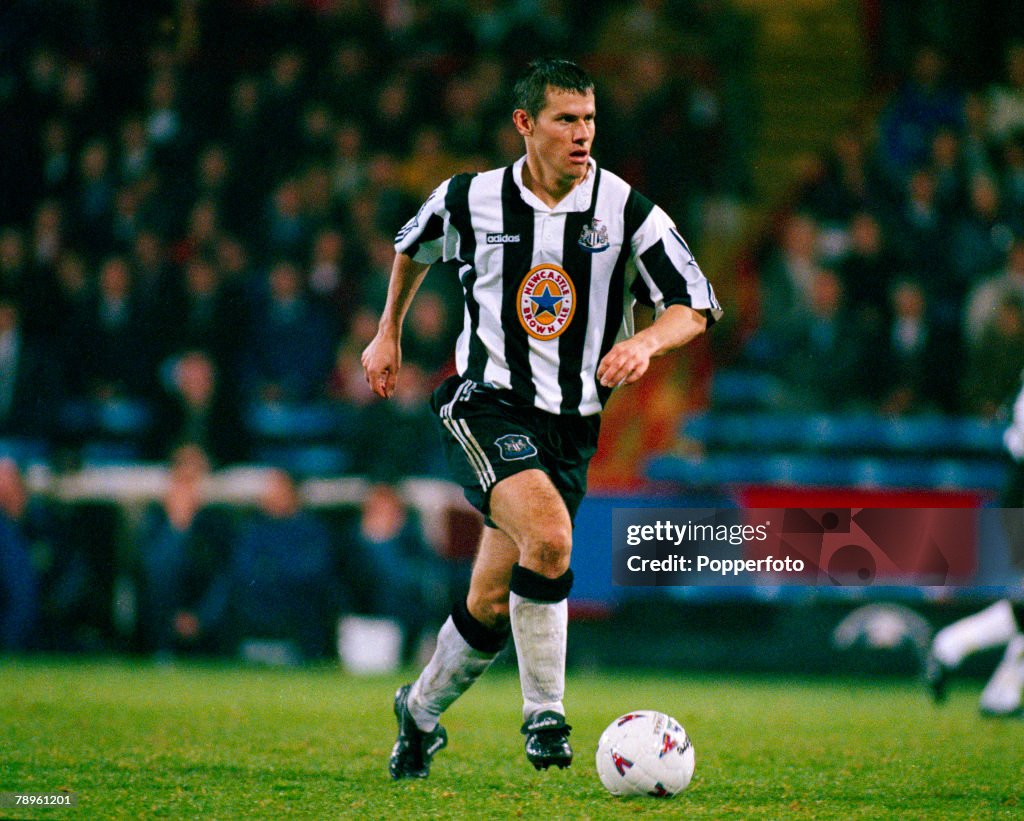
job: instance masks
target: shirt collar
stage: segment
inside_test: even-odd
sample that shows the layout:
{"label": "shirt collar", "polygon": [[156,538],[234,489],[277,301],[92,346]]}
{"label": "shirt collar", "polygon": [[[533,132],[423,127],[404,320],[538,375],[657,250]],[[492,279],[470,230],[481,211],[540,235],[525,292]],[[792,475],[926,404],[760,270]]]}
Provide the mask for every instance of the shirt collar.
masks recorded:
{"label": "shirt collar", "polygon": [[522,179],[523,167],[527,159],[525,154],[513,164],[513,178],[520,191],[521,196],[525,203],[536,210],[552,213],[579,212],[586,211],[590,208],[598,166],[592,156],[588,158],[589,169],[586,177],[559,202],[554,207],[550,207],[525,186]]}

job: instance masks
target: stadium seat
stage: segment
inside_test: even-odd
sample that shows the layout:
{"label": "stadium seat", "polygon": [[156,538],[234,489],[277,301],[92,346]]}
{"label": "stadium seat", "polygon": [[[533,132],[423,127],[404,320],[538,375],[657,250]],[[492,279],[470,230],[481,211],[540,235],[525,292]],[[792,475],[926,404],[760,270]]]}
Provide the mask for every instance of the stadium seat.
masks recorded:
{"label": "stadium seat", "polygon": [[258,439],[272,440],[313,441],[329,439],[342,435],[350,428],[354,412],[347,406],[337,403],[257,403],[250,406],[244,419],[249,430]]}
{"label": "stadium seat", "polygon": [[336,445],[314,444],[312,445],[267,445],[256,448],[256,460],[262,463],[279,467],[302,476],[334,476],[346,473],[351,463],[351,456],[347,450]]}
{"label": "stadium seat", "polygon": [[12,459],[20,465],[33,464],[46,464],[50,455],[50,448],[46,440],[16,437],[0,438],[0,459]]}
{"label": "stadium seat", "polygon": [[711,404],[713,408],[759,408],[766,409],[780,407],[784,400],[786,392],[783,384],[775,377],[764,372],[739,370],[720,370],[715,373],[711,387]]}

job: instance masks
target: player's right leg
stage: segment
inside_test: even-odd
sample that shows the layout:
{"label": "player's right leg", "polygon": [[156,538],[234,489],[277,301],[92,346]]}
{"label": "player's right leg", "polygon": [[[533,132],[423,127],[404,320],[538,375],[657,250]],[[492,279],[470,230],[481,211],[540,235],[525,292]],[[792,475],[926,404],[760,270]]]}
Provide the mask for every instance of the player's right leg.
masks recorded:
{"label": "player's right leg", "polygon": [[959,667],[966,657],[981,650],[1005,645],[1021,632],[1012,606],[1008,600],[1003,599],[976,613],[962,619],[938,631],[934,637],[927,657],[925,673],[926,682],[936,702],[944,701],[947,680],[952,671]]}
{"label": "player's right leg", "polygon": [[572,573],[569,568],[572,542],[572,521],[565,503],[547,474],[533,468],[505,478],[495,486],[491,501],[491,517],[519,547],[519,561],[511,572],[509,603],[511,627],[517,654],[523,699],[523,731],[527,758],[538,769],[569,766],[574,756],[568,736],[571,729],[565,719],[564,695],[568,617],[567,598],[572,585]]}
{"label": "player's right leg", "polygon": [[395,711],[398,722],[398,736],[389,763],[392,778],[427,778],[432,756],[447,744],[447,734],[439,722],[440,715],[484,673],[504,646],[508,637],[508,601],[509,579],[519,551],[508,537],[494,528],[485,527],[474,564],[467,601],[457,604],[439,632],[434,654],[416,681],[399,689],[395,698]]}

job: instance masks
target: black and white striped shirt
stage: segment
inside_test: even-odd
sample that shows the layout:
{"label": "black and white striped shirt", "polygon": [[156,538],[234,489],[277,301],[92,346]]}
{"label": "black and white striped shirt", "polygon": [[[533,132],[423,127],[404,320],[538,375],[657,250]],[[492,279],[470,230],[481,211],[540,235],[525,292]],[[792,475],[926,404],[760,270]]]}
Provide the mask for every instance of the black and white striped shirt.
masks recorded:
{"label": "black and white striped shirt", "polygon": [[617,340],[633,334],[632,309],[637,299],[661,312],[669,305],[680,304],[708,311],[709,326],[723,314],[712,288],[668,215],[614,174],[598,168],[592,159],[588,176],[552,209],[547,206],[521,182],[525,156],[511,166],[476,174],[459,174],[442,183],[396,236],[396,250],[428,265],[441,260],[456,263],[465,298],[464,325],[456,346],[456,368],[464,378],[511,391],[526,402],[554,414],[589,415],[600,412],[611,391],[595,378],[599,361]]}

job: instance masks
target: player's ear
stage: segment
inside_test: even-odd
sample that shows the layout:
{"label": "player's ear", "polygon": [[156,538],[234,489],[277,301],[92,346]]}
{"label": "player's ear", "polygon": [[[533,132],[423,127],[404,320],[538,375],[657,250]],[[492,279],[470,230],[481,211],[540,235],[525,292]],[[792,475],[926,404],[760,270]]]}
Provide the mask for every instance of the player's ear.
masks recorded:
{"label": "player's ear", "polygon": [[516,109],[512,116],[514,125],[521,136],[531,136],[533,131],[533,120],[527,112],[523,109]]}

